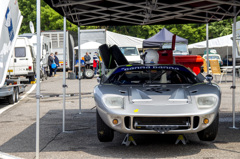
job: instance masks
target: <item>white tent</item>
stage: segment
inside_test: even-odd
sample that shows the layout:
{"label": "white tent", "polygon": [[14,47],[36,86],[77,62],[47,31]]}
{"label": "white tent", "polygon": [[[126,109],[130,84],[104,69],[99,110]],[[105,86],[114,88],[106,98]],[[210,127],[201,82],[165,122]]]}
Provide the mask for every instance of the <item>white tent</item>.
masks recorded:
{"label": "white tent", "polygon": [[144,39],[134,37],[121,34],[115,33],[110,31],[106,31],[106,43],[110,45],[114,45],[115,44],[119,46],[136,46],[138,48],[142,48],[142,44]]}
{"label": "white tent", "polygon": [[[102,44],[97,42],[91,41],[89,42],[87,42],[81,45],[80,48],[83,49],[98,49],[101,44],[102,46]],[[78,46],[77,46],[75,47],[74,48],[74,49],[78,49]]]}
{"label": "white tent", "polygon": [[[209,48],[220,47],[233,46],[233,42],[231,38],[233,37],[231,33],[230,35],[228,35],[212,39],[208,41],[209,43]],[[206,41],[201,41],[203,42],[200,42],[188,45],[189,50],[190,49],[195,48],[206,48]]]}

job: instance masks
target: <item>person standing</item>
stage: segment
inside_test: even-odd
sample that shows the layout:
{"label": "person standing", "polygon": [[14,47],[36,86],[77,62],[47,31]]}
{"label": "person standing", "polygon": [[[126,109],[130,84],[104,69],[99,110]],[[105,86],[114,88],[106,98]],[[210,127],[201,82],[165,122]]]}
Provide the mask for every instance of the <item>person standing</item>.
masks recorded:
{"label": "person standing", "polygon": [[87,51],[86,54],[84,57],[86,65],[86,69],[90,69],[90,62],[91,58],[88,53]]}
{"label": "person standing", "polygon": [[93,54],[93,66],[94,74],[96,77],[98,69],[99,61],[98,53],[96,51],[94,56]]}
{"label": "person standing", "polygon": [[52,72],[53,74],[54,70],[51,66],[54,62],[54,55],[52,52],[48,57],[48,64],[50,72],[49,77],[52,77]]}
{"label": "person standing", "polygon": [[54,77],[56,74],[57,69],[59,66],[59,60],[57,56],[58,52],[55,52],[54,59],[54,60],[56,64],[56,68],[54,70]]}

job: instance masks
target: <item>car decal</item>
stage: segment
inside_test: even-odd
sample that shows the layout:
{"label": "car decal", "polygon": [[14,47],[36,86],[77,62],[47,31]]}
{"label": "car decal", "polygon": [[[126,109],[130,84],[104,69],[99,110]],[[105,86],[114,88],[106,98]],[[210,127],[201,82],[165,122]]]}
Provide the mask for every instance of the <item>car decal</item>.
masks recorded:
{"label": "car decal", "polygon": [[182,66],[178,65],[160,65],[146,66],[142,65],[144,66],[132,66],[126,65],[128,66],[123,66],[116,69],[112,74],[114,74],[127,71],[136,70],[148,70],[155,69],[162,70],[160,69],[172,70],[183,71],[191,73],[191,71],[190,71],[186,68]]}

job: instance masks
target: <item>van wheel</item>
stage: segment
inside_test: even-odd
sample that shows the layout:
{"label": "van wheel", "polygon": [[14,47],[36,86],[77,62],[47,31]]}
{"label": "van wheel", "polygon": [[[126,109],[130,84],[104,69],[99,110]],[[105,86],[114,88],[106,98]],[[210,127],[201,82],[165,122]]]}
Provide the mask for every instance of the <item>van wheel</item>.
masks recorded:
{"label": "van wheel", "polygon": [[100,46],[99,49],[100,54],[106,68],[107,69],[112,69],[116,67],[116,65],[114,59],[114,58],[109,50],[108,46],[106,45],[108,44],[104,44]]}
{"label": "van wheel", "polygon": [[110,49],[110,51],[112,54],[115,60],[118,65],[126,65],[130,63],[128,61],[121,51],[117,45],[113,45]]}
{"label": "van wheel", "polygon": [[218,131],[219,117],[219,113],[218,113],[214,120],[212,124],[205,129],[197,133],[198,136],[200,140],[205,141],[212,141],[216,138]]}
{"label": "van wheel", "polygon": [[114,137],[114,133],[113,129],[109,128],[104,122],[101,118],[98,112],[99,111],[96,111],[97,125],[97,132],[98,138],[100,142],[110,142],[112,141]]}
{"label": "van wheel", "polygon": [[9,96],[8,95],[8,100],[9,104],[14,104],[15,102],[16,96],[15,98],[16,92],[15,94],[16,89],[14,89],[13,94]]}
{"label": "van wheel", "polygon": [[92,79],[94,75],[94,71],[91,69],[85,69],[84,73],[84,77],[88,79]]}

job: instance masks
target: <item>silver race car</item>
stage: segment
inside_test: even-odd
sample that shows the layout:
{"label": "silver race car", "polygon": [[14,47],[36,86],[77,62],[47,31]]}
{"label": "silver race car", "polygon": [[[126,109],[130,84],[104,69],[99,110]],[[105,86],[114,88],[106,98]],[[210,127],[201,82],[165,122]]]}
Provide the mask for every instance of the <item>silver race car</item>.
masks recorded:
{"label": "silver race car", "polygon": [[98,137],[101,142],[108,142],[113,140],[115,131],[128,134],[152,134],[156,133],[165,134],[174,134],[197,133],[200,140],[207,141],[213,141],[217,135],[219,117],[218,113],[221,100],[221,93],[219,87],[215,84],[211,83],[212,78],[211,74],[207,76],[208,82],[204,83],[201,73],[197,77],[192,71],[181,65],[126,65],[124,66],[120,66],[114,69],[106,75],[102,76],[100,80],[99,79],[100,84],[94,88],[94,97],[97,107],[97,129]]}

